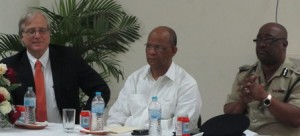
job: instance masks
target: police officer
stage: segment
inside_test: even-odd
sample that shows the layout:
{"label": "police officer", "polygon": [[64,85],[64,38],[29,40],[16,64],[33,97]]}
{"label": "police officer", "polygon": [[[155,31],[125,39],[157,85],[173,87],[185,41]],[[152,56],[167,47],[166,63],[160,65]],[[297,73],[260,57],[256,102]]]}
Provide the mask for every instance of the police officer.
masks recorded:
{"label": "police officer", "polygon": [[250,125],[249,129],[259,134],[268,135],[283,135],[288,136],[295,135],[299,135],[300,133],[297,132],[300,125],[300,84],[299,80],[300,76],[299,70],[295,64],[290,59],[286,58],[286,50],[288,45],[287,36],[287,31],[284,26],[276,23],[267,23],[260,28],[256,38],[253,40],[256,44],[256,54],[259,61],[251,66],[244,66],[240,68],[240,71],[237,75],[233,85],[231,94],[228,95],[226,103],[224,106],[224,112],[232,114],[235,113],[244,114],[248,116],[250,120]]}

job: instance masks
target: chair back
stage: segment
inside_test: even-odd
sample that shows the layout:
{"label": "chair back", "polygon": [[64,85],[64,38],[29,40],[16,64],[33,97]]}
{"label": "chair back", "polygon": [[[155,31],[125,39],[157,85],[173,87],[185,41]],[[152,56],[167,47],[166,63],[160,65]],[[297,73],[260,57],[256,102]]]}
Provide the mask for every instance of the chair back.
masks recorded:
{"label": "chair back", "polygon": [[202,119],[200,114],[197,124],[198,128],[200,128],[201,127]]}

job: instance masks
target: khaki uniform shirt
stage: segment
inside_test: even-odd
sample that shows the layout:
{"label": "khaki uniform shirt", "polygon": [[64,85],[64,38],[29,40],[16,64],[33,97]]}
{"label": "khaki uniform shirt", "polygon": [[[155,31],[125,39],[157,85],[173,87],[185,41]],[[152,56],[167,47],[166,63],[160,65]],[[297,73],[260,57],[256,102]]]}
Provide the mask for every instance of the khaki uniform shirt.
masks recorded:
{"label": "khaki uniform shirt", "polygon": [[[283,101],[286,95],[287,91],[298,78],[300,78],[300,74],[299,70],[295,64],[288,59],[285,59],[284,63],[281,65],[270,79],[270,80],[266,82],[261,68],[261,63],[259,62],[247,68],[244,67],[237,75],[232,87],[232,92],[228,95],[226,103],[229,103],[238,101],[241,91],[239,91],[241,84],[245,77],[251,74],[259,75],[259,78],[255,81],[260,84],[265,84],[265,91],[271,94],[273,99],[277,99]],[[299,131],[291,126],[285,126],[278,121],[266,107],[264,107],[262,101],[253,101],[248,104],[246,114],[250,120],[250,125],[249,129],[256,132],[260,134],[287,135],[291,135],[292,132]],[[300,107],[300,82],[298,82],[292,90],[292,92],[287,101],[287,103]],[[270,130],[269,126],[278,126],[274,129]],[[276,132],[277,129],[280,132]]]}

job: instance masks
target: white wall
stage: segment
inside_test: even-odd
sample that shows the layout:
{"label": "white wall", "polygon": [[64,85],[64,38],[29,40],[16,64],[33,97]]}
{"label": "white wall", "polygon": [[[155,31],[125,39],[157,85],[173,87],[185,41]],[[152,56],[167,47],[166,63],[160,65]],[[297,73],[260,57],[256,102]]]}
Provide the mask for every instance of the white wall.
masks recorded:
{"label": "white wall", "polygon": [[0,0],[0,22],[0,33],[13,34],[17,34],[18,32],[18,23],[19,19],[23,14],[27,7],[38,6],[39,3],[37,2],[40,0]]}
{"label": "white wall", "polygon": [[[178,38],[178,52],[173,60],[184,68],[198,81],[201,91],[203,101],[202,116],[204,121],[216,115],[221,114],[226,95],[230,92],[232,83],[239,66],[246,64],[252,64],[256,59],[254,50],[255,46],[252,41],[256,36],[258,30],[261,25],[268,22],[275,21],[275,14],[276,0],[117,0],[123,7],[127,13],[137,16],[140,22],[141,26],[140,34],[142,35],[141,39],[135,42],[129,52],[125,54],[121,54],[119,58],[124,69],[125,78],[131,73],[142,66],[146,64],[144,43],[146,42],[148,33],[155,27],[161,25],[166,25],[171,27],[177,32]],[[282,0],[279,4],[278,22],[286,26],[289,32],[289,41],[288,54],[292,56],[299,56],[300,47],[298,45],[299,41],[300,7],[300,0]],[[17,23],[21,12],[28,6],[32,4],[37,4],[36,0],[27,1],[16,0],[1,0],[0,9],[0,32],[11,33],[17,33]],[[109,84],[112,90],[111,106],[117,97],[120,90],[124,83],[124,81],[117,83],[114,80]],[[52,9],[53,1],[43,0],[39,0],[41,5]],[[15,5],[16,1],[19,5]]]}

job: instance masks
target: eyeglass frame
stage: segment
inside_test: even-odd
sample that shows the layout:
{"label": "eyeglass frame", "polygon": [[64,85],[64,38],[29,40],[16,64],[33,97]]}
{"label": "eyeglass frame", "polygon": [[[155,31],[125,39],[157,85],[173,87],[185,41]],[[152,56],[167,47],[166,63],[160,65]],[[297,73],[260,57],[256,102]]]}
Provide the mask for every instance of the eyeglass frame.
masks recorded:
{"label": "eyeglass frame", "polygon": [[173,46],[163,47],[159,45],[152,45],[145,43],[147,44],[144,44],[146,47],[147,52],[148,50],[153,49],[157,52],[162,52],[166,51],[166,49],[170,48]]}
{"label": "eyeglass frame", "polygon": [[49,29],[47,28],[41,27],[43,28],[36,28],[38,29],[34,28],[30,28],[26,30],[22,31],[22,32],[26,34],[30,37],[31,37],[35,36],[37,32],[41,35],[45,35],[48,31],[49,33]]}
{"label": "eyeglass frame", "polygon": [[[254,42],[257,44],[262,43],[268,45],[270,45],[278,41],[282,40],[286,40],[286,38],[279,38],[273,37],[261,38],[257,37],[256,39],[253,39],[253,43]],[[269,40],[271,41],[266,41]]]}

